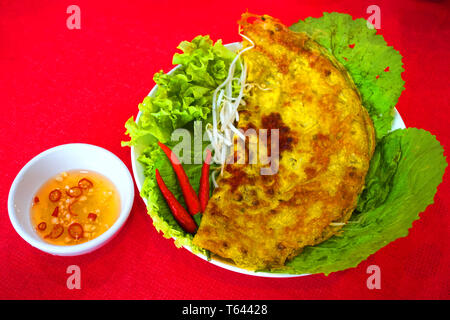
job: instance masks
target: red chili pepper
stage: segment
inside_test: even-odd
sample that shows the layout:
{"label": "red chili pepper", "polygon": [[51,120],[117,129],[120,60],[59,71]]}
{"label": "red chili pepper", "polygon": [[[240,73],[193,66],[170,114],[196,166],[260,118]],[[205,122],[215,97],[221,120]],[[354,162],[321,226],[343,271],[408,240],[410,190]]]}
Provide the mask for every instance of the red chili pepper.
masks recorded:
{"label": "red chili pepper", "polygon": [[83,237],[84,232],[82,227],[81,224],[77,223],[72,223],[68,228],[68,234],[73,238],[77,240]]}
{"label": "red chili pepper", "polygon": [[49,193],[49,197],[50,201],[55,202],[59,201],[61,197],[62,194],[60,190],[56,189],[54,190]]}
{"label": "red chili pepper", "polygon": [[58,217],[59,211],[59,207],[58,206],[56,207],[55,208],[52,214],[53,217]]}
{"label": "red chili pepper", "polygon": [[44,238],[56,239],[62,235],[64,231],[64,227],[62,225],[58,224],[57,224],[55,225],[54,225],[52,230],[51,230],[50,234],[46,235]]}
{"label": "red chili pepper", "polygon": [[66,194],[71,197],[74,198],[80,197],[82,194],[82,189],[79,187],[76,186],[72,187],[66,191]]}
{"label": "red chili pepper", "polygon": [[82,179],[78,182],[78,186],[82,189],[88,189],[93,187],[93,183],[88,179],[84,178]]}
{"label": "red chili pepper", "polygon": [[209,200],[210,189],[209,178],[209,173],[211,157],[211,150],[207,148],[207,152],[205,161],[202,167],[200,183],[199,192],[199,199],[201,207],[202,212],[204,212],[206,208],[207,204]]}
{"label": "red chili pepper", "polygon": [[45,230],[47,226],[46,222],[42,222],[38,224],[37,228],[41,231],[45,231]]}
{"label": "red chili pepper", "polygon": [[201,212],[201,208],[199,199],[191,184],[190,183],[188,178],[179,160],[176,155],[172,151],[172,150],[162,143],[158,142],[159,145],[169,159],[171,163],[175,173],[176,174],[189,212],[192,216],[197,213]]}
{"label": "red chili pepper", "polygon": [[166,201],[173,215],[176,220],[185,231],[192,234],[196,232],[197,226],[193,219],[185,209],[177,200],[171,191],[168,189],[161,176],[158,169],[155,170],[156,178],[157,182],[162,194]]}
{"label": "red chili pepper", "polygon": [[96,220],[97,216],[95,213],[89,213],[87,217],[89,220],[94,221]]}
{"label": "red chili pepper", "polygon": [[72,210],[72,205],[76,203],[78,201],[74,201],[68,204],[68,210],[71,215],[76,216],[78,215]]}

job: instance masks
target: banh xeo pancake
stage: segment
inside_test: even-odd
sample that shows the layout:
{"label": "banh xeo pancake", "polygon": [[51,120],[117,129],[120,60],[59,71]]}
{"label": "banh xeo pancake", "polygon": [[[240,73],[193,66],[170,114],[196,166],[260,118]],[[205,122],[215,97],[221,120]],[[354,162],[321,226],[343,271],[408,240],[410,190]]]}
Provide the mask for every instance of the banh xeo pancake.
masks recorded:
{"label": "banh xeo pancake", "polygon": [[[248,68],[247,81],[252,86],[245,99],[246,104],[240,111],[238,126],[243,129],[279,129],[279,156],[278,171],[272,175],[261,175],[261,168],[267,166],[259,162],[255,164],[226,163],[223,173],[217,180],[219,187],[215,189],[205,211],[198,231],[194,238],[194,244],[247,269],[256,270],[281,268],[287,260],[299,254],[304,247],[320,243],[339,232],[342,226],[350,217],[356,205],[358,196],[364,186],[364,181],[375,146],[374,128],[353,81],[343,67],[317,43],[305,34],[292,31],[272,17],[244,14],[240,23],[244,35],[254,42],[255,47],[243,53],[242,57]],[[244,48],[251,45],[244,39]],[[251,24],[249,18],[255,19]]]}

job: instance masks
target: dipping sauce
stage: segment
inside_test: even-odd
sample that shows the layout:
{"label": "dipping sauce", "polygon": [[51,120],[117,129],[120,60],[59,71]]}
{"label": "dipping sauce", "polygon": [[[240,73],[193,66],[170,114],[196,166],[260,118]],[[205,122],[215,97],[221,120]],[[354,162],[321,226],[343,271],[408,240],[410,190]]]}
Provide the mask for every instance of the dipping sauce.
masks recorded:
{"label": "dipping sauce", "polygon": [[120,197],[113,183],[105,177],[95,172],[82,170],[63,172],[52,178],[43,185],[32,199],[31,216],[33,225],[36,231],[46,242],[57,245],[76,245],[98,237],[112,226],[120,214]]}

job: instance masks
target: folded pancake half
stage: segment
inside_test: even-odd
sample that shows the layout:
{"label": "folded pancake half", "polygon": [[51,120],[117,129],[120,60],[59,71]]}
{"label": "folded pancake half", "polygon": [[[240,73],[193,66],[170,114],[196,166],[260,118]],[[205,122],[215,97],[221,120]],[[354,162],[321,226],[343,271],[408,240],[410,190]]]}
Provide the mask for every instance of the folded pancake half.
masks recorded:
{"label": "folded pancake half", "polygon": [[[279,154],[278,171],[272,175],[261,175],[261,169],[266,164],[228,164],[218,180],[219,187],[215,191],[209,202],[194,240],[195,244],[223,258],[232,260],[237,266],[253,270],[282,268],[286,261],[301,252],[302,248],[320,243],[338,232],[349,218],[356,205],[358,194],[362,191],[366,175],[375,145],[373,125],[362,103],[357,89],[343,66],[323,48],[305,34],[293,32],[272,17],[244,14],[240,23],[244,34],[255,43],[255,47],[242,55],[248,67],[247,83],[252,84],[252,88],[246,97],[246,105],[240,112],[239,127],[244,129],[279,129]],[[244,46],[250,46],[248,42],[244,40]],[[250,24],[249,17],[255,20]]]}

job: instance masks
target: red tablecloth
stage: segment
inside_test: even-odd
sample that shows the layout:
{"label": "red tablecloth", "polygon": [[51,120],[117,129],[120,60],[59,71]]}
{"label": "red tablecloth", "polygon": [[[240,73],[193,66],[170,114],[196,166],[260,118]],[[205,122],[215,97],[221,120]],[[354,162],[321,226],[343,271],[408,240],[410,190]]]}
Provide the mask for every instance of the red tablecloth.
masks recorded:
{"label": "red tablecloth", "polygon": [[[118,236],[98,251],[80,257],[54,257],[34,249],[18,236],[9,221],[6,204],[9,187],[21,167],[35,155],[53,146],[74,142],[95,144],[108,149],[120,157],[131,170],[130,150],[119,145],[124,138],[124,122],[137,112],[137,106],[153,85],[153,72],[171,69],[171,58],[181,40],[190,40],[198,34],[210,34],[213,39],[221,38],[227,43],[239,40],[236,22],[244,11],[270,14],[289,24],[309,16],[319,17],[323,11],[347,12],[355,17],[369,17],[365,10],[374,1],[316,1],[308,5],[303,1],[253,1],[249,3],[234,0],[196,3],[189,1],[173,2],[159,1],[140,3],[136,1],[77,1],[73,2],[81,8],[81,30],[70,30],[66,27],[67,7],[72,1],[0,1],[0,52],[1,160],[3,181],[0,186],[1,215],[0,224],[0,298],[53,299],[312,299],[450,298],[449,237],[449,177],[447,173],[435,199],[435,204],[429,207],[413,225],[409,235],[390,244],[353,269],[326,276],[320,275],[286,279],[266,279],[233,273],[210,264],[182,249],[176,249],[171,240],[164,239],[153,227],[142,200],[137,195],[129,220]],[[376,1],[381,10],[381,31],[387,42],[401,52],[404,58],[406,87],[397,106],[407,126],[424,128],[437,136],[448,152],[450,148],[449,126],[449,62],[450,40],[449,1]],[[66,288],[66,267],[73,264],[80,266],[82,287],[79,291]],[[381,290],[368,290],[366,268],[373,263],[381,267]]]}

